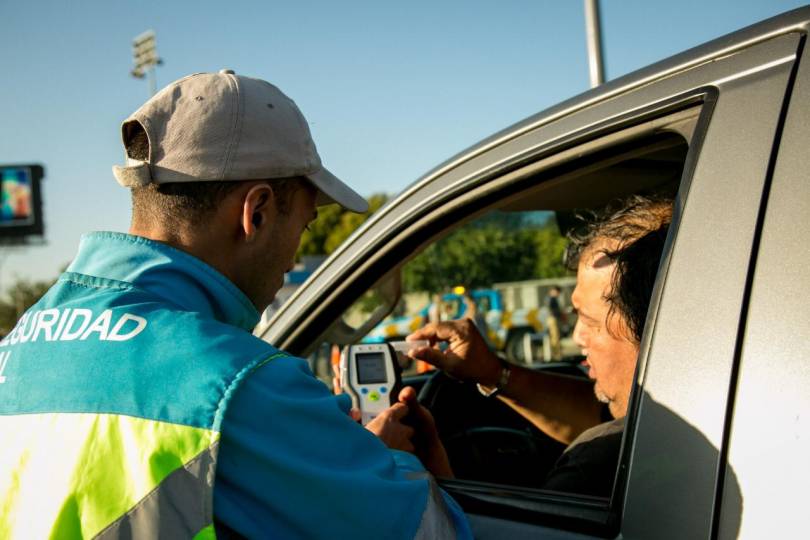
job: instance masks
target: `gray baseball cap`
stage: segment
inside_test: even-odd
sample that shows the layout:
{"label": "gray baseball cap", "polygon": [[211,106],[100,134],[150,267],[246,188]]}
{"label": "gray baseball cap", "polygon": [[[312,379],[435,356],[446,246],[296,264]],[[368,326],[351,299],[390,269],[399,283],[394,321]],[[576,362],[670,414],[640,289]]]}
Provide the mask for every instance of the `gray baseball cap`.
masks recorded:
{"label": "gray baseball cap", "polygon": [[355,212],[364,212],[369,208],[365,199],[323,167],[305,119],[295,103],[276,87],[266,81],[233,74],[232,70],[223,70],[218,73],[197,73],[173,82],[154,96],[122,123],[122,136],[127,155],[126,166],[113,166],[113,172],[119,184],[129,187],[168,183],[206,181],[237,181],[299,177],[306,177],[319,191],[317,201],[319,205],[335,203]]}

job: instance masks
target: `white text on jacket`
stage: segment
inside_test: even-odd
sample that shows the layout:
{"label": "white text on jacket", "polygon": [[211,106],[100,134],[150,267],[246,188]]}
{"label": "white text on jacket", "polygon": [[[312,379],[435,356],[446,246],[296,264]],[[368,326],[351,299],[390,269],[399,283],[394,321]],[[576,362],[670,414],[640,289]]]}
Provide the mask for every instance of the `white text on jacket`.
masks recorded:
{"label": "white text on jacket", "polygon": [[127,341],[141,333],[148,324],[145,318],[129,313],[123,313],[113,321],[113,310],[109,309],[103,311],[97,316],[89,309],[79,308],[49,309],[27,313],[20,319],[15,327],[0,343],[0,347],[41,340],[46,341],[60,341],[85,340],[93,338],[103,341]]}

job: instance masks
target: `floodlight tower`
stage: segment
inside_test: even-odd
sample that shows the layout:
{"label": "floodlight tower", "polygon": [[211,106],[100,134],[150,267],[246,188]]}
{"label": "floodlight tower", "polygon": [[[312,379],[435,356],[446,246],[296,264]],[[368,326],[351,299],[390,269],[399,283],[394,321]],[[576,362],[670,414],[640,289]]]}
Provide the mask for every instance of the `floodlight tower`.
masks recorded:
{"label": "floodlight tower", "polygon": [[140,79],[148,77],[150,97],[156,93],[155,66],[162,65],[163,61],[158,55],[156,49],[155,33],[152,29],[147,31],[134,38],[132,47],[133,51],[134,67],[131,72],[132,76]]}

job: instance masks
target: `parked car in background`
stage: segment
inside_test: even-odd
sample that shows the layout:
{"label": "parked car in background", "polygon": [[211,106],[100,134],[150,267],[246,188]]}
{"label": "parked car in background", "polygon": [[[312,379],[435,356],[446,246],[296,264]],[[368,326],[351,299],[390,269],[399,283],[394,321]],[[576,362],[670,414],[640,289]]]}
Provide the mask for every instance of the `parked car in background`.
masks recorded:
{"label": "parked car in background", "polygon": [[[810,234],[810,62],[805,46],[810,25],[810,8],[803,8],[752,26],[603,85],[501,131],[429,172],[381,209],[338,249],[256,334],[302,357],[324,346],[358,343],[392,312],[403,292],[402,268],[458,228],[494,213],[547,212],[561,233],[570,227],[576,210],[598,208],[619,196],[645,192],[668,193],[676,198],[675,213],[650,306],[612,495],[603,499],[541,489],[542,474],[561,451],[496,400],[488,400],[469,387],[438,375],[414,377],[409,382],[420,387],[420,398],[432,411],[458,477],[440,482],[463,506],[477,538],[806,538],[805,491],[810,481],[810,312],[810,252],[805,243]],[[373,299],[361,317],[348,322],[346,315],[360,299]]]}

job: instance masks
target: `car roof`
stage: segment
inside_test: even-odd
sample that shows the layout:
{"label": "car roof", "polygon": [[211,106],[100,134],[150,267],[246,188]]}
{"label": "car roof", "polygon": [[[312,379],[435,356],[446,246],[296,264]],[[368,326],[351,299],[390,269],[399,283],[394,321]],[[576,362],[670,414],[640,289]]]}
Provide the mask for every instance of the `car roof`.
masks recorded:
{"label": "car roof", "polygon": [[[600,114],[609,117],[611,100],[654,82],[711,62],[781,35],[796,32],[806,33],[810,25],[810,6],[805,6],[755,24],[683,52],[603,84],[531,116],[498,132],[450,158],[413,182],[372,215],[345,241],[332,253],[325,263],[316,269],[308,282],[329,274],[349,260],[358,260],[357,254],[368,247],[362,243],[358,246],[353,240],[363,237],[369,232],[387,227],[406,209],[411,209],[420,196],[440,188],[440,184],[456,170],[483,155],[537,129],[597,105],[605,108]],[[277,339],[293,316],[283,306],[271,320],[257,328],[257,334],[272,341]],[[292,305],[316,293],[301,286],[290,298],[286,305]],[[627,112],[622,103],[616,103],[615,115]]]}
{"label": "car roof", "polygon": [[451,157],[419,178],[404,189],[400,196],[417,189],[423,184],[500,144],[549,123],[598,103],[608,101],[612,98],[654,81],[728,55],[756,44],[790,32],[806,32],[810,24],[810,4],[773,17],[687,50],[598,86],[528,117],[488,137]]}

